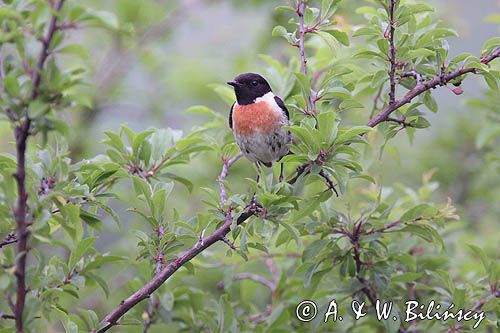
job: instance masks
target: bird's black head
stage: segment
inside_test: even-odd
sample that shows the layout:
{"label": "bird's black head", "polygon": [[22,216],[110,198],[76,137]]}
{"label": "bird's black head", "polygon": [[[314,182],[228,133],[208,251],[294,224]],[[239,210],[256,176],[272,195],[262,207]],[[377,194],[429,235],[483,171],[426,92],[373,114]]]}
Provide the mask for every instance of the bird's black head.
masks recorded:
{"label": "bird's black head", "polygon": [[241,105],[247,105],[253,103],[255,99],[263,96],[267,93],[272,91],[268,83],[261,75],[253,73],[245,73],[237,76],[233,81],[227,82],[230,85],[234,87],[235,92],[238,104]]}

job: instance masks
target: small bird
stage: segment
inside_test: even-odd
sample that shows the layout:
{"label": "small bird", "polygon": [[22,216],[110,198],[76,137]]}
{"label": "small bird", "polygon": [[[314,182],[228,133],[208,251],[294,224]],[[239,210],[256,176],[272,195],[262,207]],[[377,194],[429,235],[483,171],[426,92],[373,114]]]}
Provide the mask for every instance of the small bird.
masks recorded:
{"label": "small bird", "polygon": [[[226,83],[234,87],[237,101],[232,105],[229,116],[229,125],[232,130],[238,145],[245,157],[258,165],[262,164],[270,168],[273,162],[277,162],[290,151],[287,144],[291,143],[291,133],[284,126],[289,125],[289,113],[282,99],[274,94],[269,84],[261,75],[253,73],[245,73],[237,76],[234,80]],[[283,181],[283,163],[281,163],[279,182]]]}

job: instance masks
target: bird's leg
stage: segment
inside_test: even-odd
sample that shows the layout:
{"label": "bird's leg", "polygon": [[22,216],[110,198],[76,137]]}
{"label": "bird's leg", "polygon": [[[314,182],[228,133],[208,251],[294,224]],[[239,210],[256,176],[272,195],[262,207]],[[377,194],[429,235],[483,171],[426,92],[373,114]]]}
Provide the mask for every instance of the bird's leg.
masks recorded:
{"label": "bird's leg", "polygon": [[[256,165],[257,171],[256,184],[257,182],[257,186],[260,180],[260,166],[257,161]],[[255,198],[256,192],[254,192],[251,198],[251,201],[250,201],[252,204],[255,203]]]}
{"label": "bird's leg", "polygon": [[284,163],[282,162],[280,165],[280,169],[279,182],[281,183],[283,180],[284,167]]}

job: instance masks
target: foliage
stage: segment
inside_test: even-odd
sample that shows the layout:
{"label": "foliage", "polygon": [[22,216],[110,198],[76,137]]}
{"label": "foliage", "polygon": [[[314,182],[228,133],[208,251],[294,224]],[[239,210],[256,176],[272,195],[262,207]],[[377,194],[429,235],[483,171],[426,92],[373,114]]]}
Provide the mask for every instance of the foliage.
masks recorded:
{"label": "foliage", "polygon": [[[125,40],[132,40],[144,18],[139,5],[125,0],[116,14],[96,10],[75,1],[5,1],[0,7],[2,24],[0,57],[2,120],[10,123],[17,152],[0,154],[0,264],[0,285],[6,297],[0,301],[1,332],[57,330],[72,332],[137,331],[140,324],[147,331],[361,331],[468,331],[474,322],[438,321],[404,322],[404,301],[414,299],[487,312],[481,329],[498,327],[498,306],[491,298],[499,296],[500,264],[490,249],[482,249],[470,240],[463,261],[468,273],[459,270],[452,251],[459,243],[455,234],[467,230],[450,200],[435,200],[439,184],[432,179],[432,172],[424,174],[420,185],[414,188],[395,183],[390,186],[373,167],[385,153],[397,155],[393,145],[405,132],[411,141],[432,123],[426,112],[437,112],[439,104],[430,88],[447,87],[456,95],[462,94],[461,81],[473,74],[482,76],[490,91],[468,102],[473,112],[485,112],[491,121],[476,133],[476,146],[485,153],[480,169],[498,171],[498,60],[500,45],[498,37],[485,42],[480,57],[465,53],[450,58],[447,39],[458,34],[434,19],[432,6],[409,1],[373,0],[355,11],[364,18],[362,27],[336,23],[344,4],[339,0],[300,1],[292,6],[277,6],[277,13],[289,18],[271,31],[299,52],[288,61],[261,54],[270,83],[291,110],[292,153],[282,159],[286,166],[285,182],[277,182],[278,165],[270,172],[263,171],[260,183],[253,181],[253,169],[238,170],[243,162],[227,125],[227,115],[205,106],[192,106],[185,112],[204,118],[204,124],[186,132],[170,128],[136,131],[127,125],[106,132],[101,154],[75,162],[69,139],[76,127],[66,117],[92,108],[99,91],[93,91],[86,45],[70,42],[73,31],[81,28],[111,31]],[[306,299],[316,300],[321,315],[335,298],[344,314],[348,313],[353,299],[368,303],[369,315],[359,320],[345,314],[343,321],[325,323],[322,315],[307,323],[296,318],[296,305]],[[374,314],[376,299],[396,301],[390,320],[378,321]],[[234,99],[230,88],[213,84],[212,89],[229,106]],[[119,230],[134,237],[134,243],[111,236]],[[159,18],[150,7],[146,14]],[[366,100],[375,95],[375,105]]]}

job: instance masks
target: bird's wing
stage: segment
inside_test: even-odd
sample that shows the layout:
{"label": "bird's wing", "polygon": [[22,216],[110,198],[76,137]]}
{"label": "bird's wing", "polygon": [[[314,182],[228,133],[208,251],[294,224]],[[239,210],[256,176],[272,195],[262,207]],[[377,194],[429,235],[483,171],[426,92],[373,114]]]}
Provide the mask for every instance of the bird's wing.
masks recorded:
{"label": "bird's wing", "polygon": [[286,116],[289,121],[289,112],[286,107],[283,101],[280,97],[276,96],[274,96],[274,98],[278,106],[282,109]]}
{"label": "bird's wing", "polygon": [[230,109],[229,118],[229,126],[232,130],[232,115],[234,106],[236,102],[234,103],[233,103]]}

